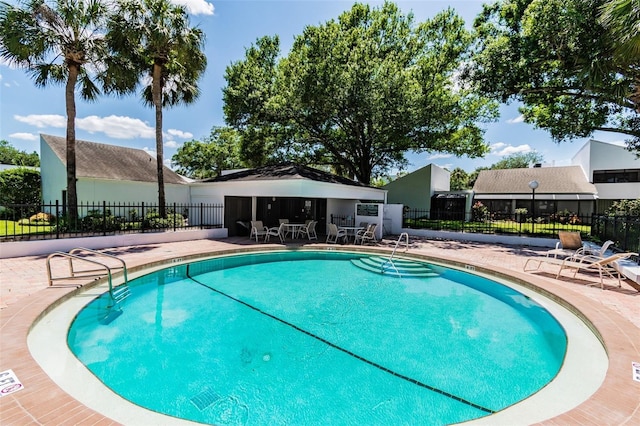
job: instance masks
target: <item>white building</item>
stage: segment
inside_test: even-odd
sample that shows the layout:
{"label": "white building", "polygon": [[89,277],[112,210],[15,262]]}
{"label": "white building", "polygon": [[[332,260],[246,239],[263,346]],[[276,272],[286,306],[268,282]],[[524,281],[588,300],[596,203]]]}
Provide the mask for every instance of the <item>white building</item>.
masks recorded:
{"label": "white building", "polygon": [[[143,150],[76,140],[76,160],[77,196],[78,202],[93,203],[109,202],[158,204],[157,168],[156,159]],[[67,183],[66,170],[66,138],[48,135],[41,135],[41,161],[42,198],[45,203],[65,203]],[[188,203],[190,198],[190,188],[186,179],[166,167],[164,169],[165,193],[167,202]]]}
{"label": "white building", "polygon": [[[217,178],[198,181],[187,179],[164,167],[165,193],[167,204],[175,203],[179,205],[194,204],[224,205],[224,218],[222,226],[228,228],[230,237],[243,230],[235,224],[255,220],[262,220],[267,227],[277,225],[279,219],[286,218],[293,222],[313,219],[318,221],[317,232],[323,233],[327,222],[331,222],[331,216],[355,217],[357,202],[385,204],[387,191],[376,188],[305,166],[289,164],[236,171]],[[99,205],[104,201],[108,203],[158,205],[156,159],[143,150],[76,140],[77,186],[78,202]],[[41,168],[43,199],[45,203],[55,203],[57,199],[62,204],[66,197],[66,143],[65,138],[41,134]],[[194,225],[201,222],[197,212],[192,211],[187,215]]]}
{"label": "white building", "polygon": [[597,194],[597,212],[601,213],[615,201],[625,199],[640,199],[640,159],[633,153],[621,146],[594,140],[590,140],[572,157],[572,164],[581,166],[588,181],[596,186]]}

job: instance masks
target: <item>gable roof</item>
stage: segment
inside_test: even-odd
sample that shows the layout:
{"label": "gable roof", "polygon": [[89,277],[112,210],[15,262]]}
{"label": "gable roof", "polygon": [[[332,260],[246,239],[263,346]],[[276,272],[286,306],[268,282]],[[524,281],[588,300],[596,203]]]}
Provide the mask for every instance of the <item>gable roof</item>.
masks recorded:
{"label": "gable roof", "polygon": [[293,179],[302,179],[314,181],[362,187],[369,187],[369,186],[353,180],[328,173],[308,166],[291,163],[285,163],[276,165],[264,166],[252,169],[242,170],[237,172],[199,181],[200,182],[215,182],[272,180]]}
{"label": "gable roof", "polygon": [[[143,182],[157,182],[157,166],[155,158],[143,150],[119,146],[103,144],[80,140],[76,140],[76,174],[78,178],[90,178],[116,180],[123,180]],[[42,138],[66,167],[66,138],[41,134]],[[183,184],[188,181],[165,166],[163,175],[165,184]]]}
{"label": "gable roof", "polygon": [[589,183],[580,165],[561,167],[528,168],[493,170],[484,170],[480,172],[472,190],[477,194],[529,194],[533,191],[529,187],[529,182],[535,180],[540,183],[535,193],[544,194],[597,194],[597,189],[593,184]]}

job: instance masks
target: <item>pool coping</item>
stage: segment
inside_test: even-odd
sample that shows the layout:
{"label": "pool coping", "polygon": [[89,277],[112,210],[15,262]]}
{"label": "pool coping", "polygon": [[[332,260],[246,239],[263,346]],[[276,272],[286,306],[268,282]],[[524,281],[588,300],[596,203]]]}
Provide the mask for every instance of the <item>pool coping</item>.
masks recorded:
{"label": "pool coping", "polygon": [[[609,359],[609,367],[602,386],[588,400],[571,410],[539,424],[581,424],[588,425],[640,423],[640,382],[634,382],[631,377],[631,361],[640,361],[640,329],[619,314],[605,306],[598,305],[587,297],[562,287],[553,285],[553,281],[538,276],[496,266],[481,265],[475,262],[462,262],[442,257],[427,255],[412,249],[401,255],[461,266],[470,265],[481,271],[504,276],[540,290],[578,315],[584,317],[603,343]],[[27,336],[33,324],[61,299],[65,299],[77,290],[73,288],[52,287],[38,292],[24,301],[11,305],[0,311],[2,343],[1,371],[9,367],[20,372],[20,379],[26,385],[23,390],[0,398],[1,422],[15,424],[87,424],[119,424],[83,405],[61,390],[46,374],[31,356],[21,356],[27,344]],[[283,249],[283,245],[235,246],[230,244],[228,248],[217,250],[213,252],[176,256],[132,267],[131,273],[149,266],[156,267],[168,263],[176,257],[188,261],[216,255],[260,251],[270,248]],[[303,247],[311,249],[342,249],[354,251],[389,253],[390,248],[368,247],[364,250],[354,246],[337,247],[324,244],[313,244]],[[11,359],[12,366],[7,365],[6,359]]]}

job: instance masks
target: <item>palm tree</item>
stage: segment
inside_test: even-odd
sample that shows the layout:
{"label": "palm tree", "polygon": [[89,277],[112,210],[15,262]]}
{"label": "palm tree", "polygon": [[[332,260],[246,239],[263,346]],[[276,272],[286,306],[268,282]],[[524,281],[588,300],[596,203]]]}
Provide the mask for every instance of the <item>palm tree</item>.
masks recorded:
{"label": "palm tree", "polygon": [[75,128],[76,106],[75,101],[76,87],[80,87],[80,95],[85,100],[95,100],[101,92],[94,80],[98,73],[91,74],[90,70],[105,69],[100,65],[105,56],[106,48],[104,37],[107,9],[100,0],[86,0],[82,1],[68,0],[27,0],[22,8],[4,2],[0,2],[0,57],[12,64],[25,69],[34,79],[36,86],[44,87],[48,84],[65,84],[65,95],[67,120],[66,141],[67,183],[67,201],[69,218],[72,225],[76,225],[78,216],[77,205],[75,139]]}
{"label": "palm tree", "polygon": [[195,101],[199,95],[198,80],[206,68],[206,58],[202,50],[204,46],[204,34],[199,28],[191,28],[185,7],[173,5],[167,0],[118,0],[114,13],[109,21],[107,38],[110,47],[117,60],[129,64],[127,78],[141,82],[144,86],[142,94],[144,103],[155,108],[159,214],[164,218],[166,214],[163,169],[163,137],[162,133],[163,107],[176,105],[181,103],[188,104]]}

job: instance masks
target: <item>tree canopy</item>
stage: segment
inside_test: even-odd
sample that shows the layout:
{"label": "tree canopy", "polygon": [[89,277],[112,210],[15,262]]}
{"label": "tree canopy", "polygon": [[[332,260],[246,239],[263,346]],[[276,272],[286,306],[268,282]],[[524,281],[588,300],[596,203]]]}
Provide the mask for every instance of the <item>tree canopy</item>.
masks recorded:
{"label": "tree canopy", "polygon": [[190,25],[186,7],[172,4],[167,0],[118,0],[114,12],[109,19],[107,39],[110,48],[114,55],[112,61],[119,67],[120,71],[112,87],[130,90],[139,83],[143,84],[142,98],[145,104],[155,108],[155,121],[159,214],[164,218],[166,214],[163,169],[164,165],[162,128],[163,124],[163,107],[168,107],[183,103],[188,104],[194,102],[198,97],[200,92],[197,83],[206,68],[206,57],[203,51],[205,37],[203,31]]}
{"label": "tree canopy", "polygon": [[234,129],[227,127],[214,127],[211,132],[210,136],[203,141],[192,140],[183,144],[172,157],[172,164],[178,167],[176,173],[195,179],[202,179],[216,177],[220,175],[223,170],[240,168],[245,166],[241,160],[239,155],[240,147],[240,141],[238,133]]}
{"label": "tree canopy", "polygon": [[[621,0],[502,0],[485,6],[474,25],[479,37],[476,47],[476,53],[464,73],[480,92],[504,102],[516,99],[524,104],[521,110],[526,122],[549,131],[554,140],[559,142],[592,135],[597,130],[617,132],[626,135],[628,148],[640,151],[640,106],[637,91],[640,84],[640,57],[620,53],[629,51],[627,46],[637,46],[637,24],[640,13],[637,1]],[[616,9],[612,3],[627,4],[627,9]],[[618,37],[621,33],[636,34],[630,38]]]}
{"label": "tree canopy", "polygon": [[0,140],[0,164],[37,167],[41,164],[37,152],[34,152],[30,154],[24,151],[19,150],[9,144],[9,142],[5,140]]}
{"label": "tree canopy", "polygon": [[231,64],[226,71],[227,86],[223,90],[225,120],[240,132],[243,155],[247,152],[264,163],[280,161],[284,158],[309,164],[331,164],[337,173],[368,183],[395,167],[406,165],[405,151],[441,151],[473,157],[483,156],[488,150],[478,123],[496,118],[496,104],[470,91],[457,77],[472,38],[465,29],[463,20],[449,9],[429,20],[415,25],[412,14],[402,15],[395,4],[387,2],[379,8],[357,3],[337,19],[318,26],[309,26],[296,38],[289,54],[279,60],[279,41],[277,37],[263,37],[247,50],[245,59]]}
{"label": "tree canopy", "polygon": [[0,205],[5,206],[12,204],[37,204],[41,203],[41,175],[39,171],[22,167],[0,171]]}
{"label": "tree canopy", "polygon": [[10,63],[25,69],[33,78],[36,86],[44,87],[50,84],[65,85],[65,95],[67,122],[66,133],[67,201],[70,218],[74,223],[77,216],[76,166],[75,149],[76,87],[82,98],[88,101],[96,100],[101,91],[100,86],[100,77],[106,76],[96,70],[105,70],[105,60],[108,56],[104,39],[104,28],[108,11],[106,5],[99,0],[74,1],[58,0],[27,0],[20,8],[5,2],[0,2],[0,57]]}

